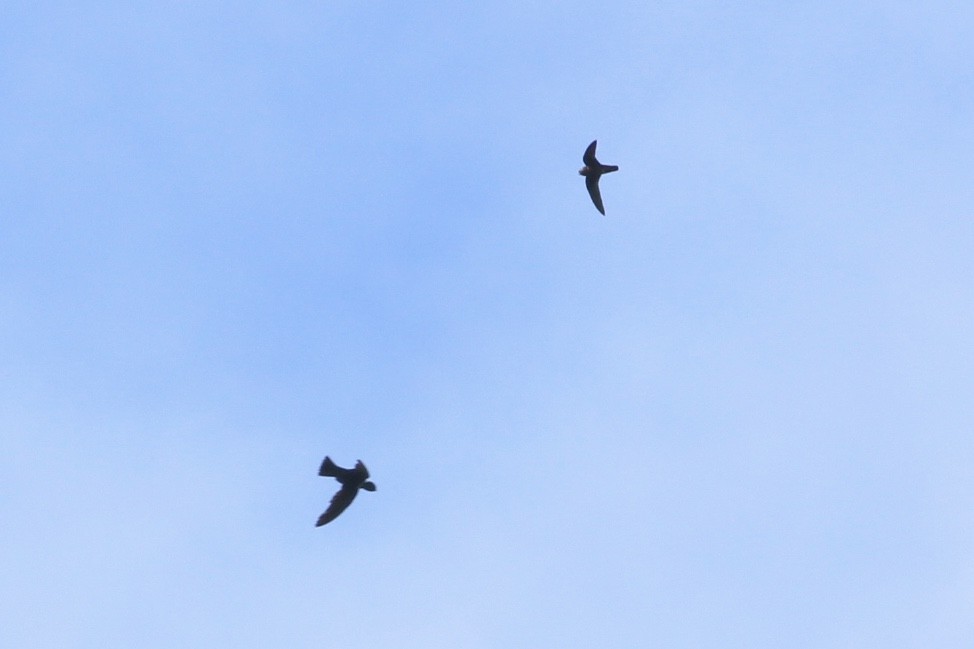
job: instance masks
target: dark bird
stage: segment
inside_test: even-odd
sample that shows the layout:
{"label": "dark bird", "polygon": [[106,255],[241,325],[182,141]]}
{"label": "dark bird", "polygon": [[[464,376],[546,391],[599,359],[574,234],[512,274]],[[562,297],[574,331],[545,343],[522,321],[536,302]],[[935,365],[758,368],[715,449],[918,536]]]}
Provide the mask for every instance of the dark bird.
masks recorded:
{"label": "dark bird", "polygon": [[593,202],[596,207],[601,214],[605,215],[604,209],[599,187],[599,179],[603,174],[617,171],[619,167],[615,165],[603,165],[596,159],[595,154],[597,140],[594,140],[587,148],[583,156],[584,167],[579,170],[579,174],[586,177],[586,187]]}
{"label": "dark bird", "polygon": [[340,490],[333,496],[327,509],[318,519],[316,527],[324,525],[330,522],[340,515],[352,502],[361,488],[371,492],[376,491],[376,485],[368,480],[369,472],[360,459],[352,470],[337,466],[330,458],[326,456],[319,470],[319,476],[328,477],[334,477],[342,485]]}

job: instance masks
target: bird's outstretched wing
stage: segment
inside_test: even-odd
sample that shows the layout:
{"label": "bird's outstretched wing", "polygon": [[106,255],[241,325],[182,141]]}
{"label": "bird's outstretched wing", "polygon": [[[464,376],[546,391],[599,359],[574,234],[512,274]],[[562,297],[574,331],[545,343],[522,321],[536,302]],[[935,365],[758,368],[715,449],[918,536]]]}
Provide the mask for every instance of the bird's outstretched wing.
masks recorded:
{"label": "bird's outstretched wing", "polygon": [[601,214],[605,215],[605,213],[599,187],[599,176],[591,175],[585,178],[586,187],[595,206]]}
{"label": "bird's outstretched wing", "polygon": [[364,464],[361,460],[357,460],[357,462],[354,471],[360,475],[362,480],[367,480],[370,476],[369,472]]}
{"label": "bird's outstretched wing", "polygon": [[358,490],[357,486],[351,487],[344,487],[337,492],[331,500],[329,506],[325,512],[321,514],[316,524],[317,527],[327,524],[339,516],[351,503],[356,497]]}
{"label": "bird's outstretched wing", "polygon": [[597,145],[597,140],[593,140],[584,152],[582,160],[585,165],[591,168],[598,168],[599,164],[595,156],[596,147]]}

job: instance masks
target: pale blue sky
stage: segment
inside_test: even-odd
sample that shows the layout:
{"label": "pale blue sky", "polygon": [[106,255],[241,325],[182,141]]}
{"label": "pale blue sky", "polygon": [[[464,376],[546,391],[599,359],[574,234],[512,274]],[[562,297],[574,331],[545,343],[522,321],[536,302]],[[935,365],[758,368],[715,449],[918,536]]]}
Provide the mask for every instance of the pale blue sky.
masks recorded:
{"label": "pale blue sky", "polygon": [[[216,3],[7,3],[0,18],[0,508],[4,520],[0,558],[0,645],[16,647],[698,648],[971,647],[974,636],[974,8],[959,2],[822,2],[482,3],[413,10],[396,3]],[[336,485],[315,475],[325,453],[346,466],[363,458],[379,486],[326,528],[313,528]],[[597,137],[600,159],[621,169],[601,181],[607,216],[596,213],[577,174],[583,149]]]}

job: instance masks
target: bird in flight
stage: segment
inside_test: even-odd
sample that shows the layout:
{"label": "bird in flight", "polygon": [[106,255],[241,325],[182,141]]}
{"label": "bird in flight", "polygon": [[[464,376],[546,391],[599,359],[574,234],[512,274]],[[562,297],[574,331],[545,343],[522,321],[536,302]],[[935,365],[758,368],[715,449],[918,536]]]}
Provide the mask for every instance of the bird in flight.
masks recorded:
{"label": "bird in flight", "polygon": [[340,490],[333,496],[327,509],[318,519],[316,527],[322,526],[330,522],[340,515],[352,502],[361,488],[371,492],[376,491],[376,485],[368,479],[370,474],[362,461],[358,460],[353,470],[340,467],[333,462],[330,457],[326,456],[319,470],[319,476],[328,477],[334,477],[341,485]]}
{"label": "bird in flight", "polygon": [[579,174],[585,177],[586,188],[594,204],[600,213],[605,215],[604,209],[599,187],[599,179],[603,174],[617,171],[619,167],[615,165],[603,165],[596,159],[595,155],[597,139],[588,146],[583,155],[583,162],[586,165],[579,170]]}

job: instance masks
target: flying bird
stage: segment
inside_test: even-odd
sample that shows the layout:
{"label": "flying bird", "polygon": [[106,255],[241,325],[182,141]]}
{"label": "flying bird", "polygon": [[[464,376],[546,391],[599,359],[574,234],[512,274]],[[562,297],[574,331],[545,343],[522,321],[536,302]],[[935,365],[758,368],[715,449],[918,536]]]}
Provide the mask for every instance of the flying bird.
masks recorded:
{"label": "flying bird", "polygon": [[604,209],[599,187],[599,179],[603,174],[617,171],[619,167],[615,165],[603,165],[596,159],[595,155],[597,140],[594,140],[587,148],[583,156],[584,167],[579,170],[579,174],[585,177],[586,188],[594,204],[600,213],[605,215]]}
{"label": "flying bird", "polygon": [[376,485],[368,479],[370,474],[362,461],[358,460],[353,470],[340,467],[333,462],[330,457],[326,456],[319,470],[319,476],[328,477],[334,477],[342,485],[339,491],[333,496],[327,509],[318,519],[316,526],[317,528],[330,522],[340,515],[352,502],[361,488],[371,492],[376,491]]}

